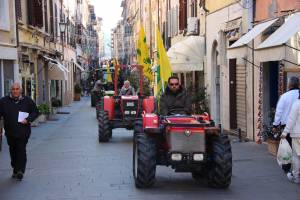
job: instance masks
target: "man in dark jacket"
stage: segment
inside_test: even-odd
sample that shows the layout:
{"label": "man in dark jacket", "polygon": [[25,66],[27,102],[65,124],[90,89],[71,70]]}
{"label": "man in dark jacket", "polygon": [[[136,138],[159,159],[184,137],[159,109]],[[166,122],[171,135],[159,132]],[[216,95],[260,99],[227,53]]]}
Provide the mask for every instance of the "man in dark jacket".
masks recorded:
{"label": "man in dark jacket", "polygon": [[171,76],[168,80],[168,85],[166,88],[165,92],[162,96],[160,100],[160,114],[164,116],[172,114],[191,114],[192,106],[191,98],[190,97],[187,93],[187,92],[179,83],[179,78],[175,76]]}
{"label": "man in dark jacket", "polygon": [[36,119],[38,115],[38,110],[34,102],[30,98],[21,95],[22,90],[19,83],[14,83],[11,88],[11,92],[9,96],[4,97],[0,99],[0,114],[4,119],[4,126],[5,134],[7,138],[7,142],[9,146],[10,155],[11,159],[11,165],[13,169],[13,173],[12,178],[16,178],[18,180],[22,180],[25,171],[27,158],[26,155],[26,145],[30,136],[31,132],[31,128],[30,123]]}

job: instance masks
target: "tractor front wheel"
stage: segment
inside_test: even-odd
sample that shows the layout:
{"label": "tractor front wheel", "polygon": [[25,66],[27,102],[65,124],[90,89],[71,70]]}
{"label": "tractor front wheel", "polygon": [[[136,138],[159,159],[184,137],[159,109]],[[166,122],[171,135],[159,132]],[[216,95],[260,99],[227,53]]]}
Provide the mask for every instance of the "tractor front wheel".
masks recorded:
{"label": "tractor front wheel", "polygon": [[220,135],[213,138],[212,145],[211,157],[212,159],[209,172],[208,175],[208,182],[210,186],[217,188],[228,188],[231,182],[232,170],[232,157],[231,146],[230,141],[227,135],[223,134],[220,134]]}
{"label": "tractor front wheel", "polygon": [[111,137],[111,131],[112,131],[109,125],[109,121],[108,114],[106,111],[100,111],[98,117],[98,137],[99,143],[106,142],[108,142]]}
{"label": "tractor front wheel", "polygon": [[156,166],[156,145],[154,139],[151,138],[144,134],[139,134],[134,137],[133,152],[133,174],[135,182],[135,186],[138,188],[146,188],[150,187],[154,184],[155,180]]}

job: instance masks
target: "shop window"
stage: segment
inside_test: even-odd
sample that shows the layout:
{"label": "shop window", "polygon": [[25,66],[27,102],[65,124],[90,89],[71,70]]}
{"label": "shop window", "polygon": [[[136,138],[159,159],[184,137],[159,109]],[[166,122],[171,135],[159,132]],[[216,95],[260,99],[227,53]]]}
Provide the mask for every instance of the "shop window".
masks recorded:
{"label": "shop window", "polygon": [[11,86],[12,86],[14,79],[14,78],[13,61],[3,61],[3,65],[4,81],[4,95],[9,95]]}

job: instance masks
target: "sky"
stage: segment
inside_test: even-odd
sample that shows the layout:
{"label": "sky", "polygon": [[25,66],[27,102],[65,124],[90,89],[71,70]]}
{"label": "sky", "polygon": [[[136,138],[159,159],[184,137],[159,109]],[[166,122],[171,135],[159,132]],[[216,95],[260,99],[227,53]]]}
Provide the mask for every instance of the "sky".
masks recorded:
{"label": "sky", "polygon": [[103,26],[105,37],[105,49],[106,55],[108,52],[110,57],[110,47],[107,46],[108,42],[110,45],[110,39],[111,29],[115,27],[117,23],[121,18],[122,8],[120,7],[121,5],[122,0],[91,0],[91,2],[95,7],[95,12],[97,17],[99,17],[103,18]]}

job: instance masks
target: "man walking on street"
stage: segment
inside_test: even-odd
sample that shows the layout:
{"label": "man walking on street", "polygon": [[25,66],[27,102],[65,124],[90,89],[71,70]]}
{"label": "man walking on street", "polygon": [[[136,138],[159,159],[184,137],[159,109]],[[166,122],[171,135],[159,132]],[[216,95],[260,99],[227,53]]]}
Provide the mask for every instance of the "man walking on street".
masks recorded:
{"label": "man walking on street", "polygon": [[[289,91],[285,92],[287,93],[282,94],[277,103],[275,115],[273,125],[273,132],[277,132],[283,129],[286,125],[293,103],[298,99],[299,95],[299,79],[296,77],[291,77],[289,80],[289,86],[288,84]],[[290,171],[291,165],[292,164],[282,165],[282,169],[287,173]],[[289,134],[286,137],[286,138],[291,146],[291,138]]]}
{"label": "man walking on street", "polygon": [[12,178],[16,178],[18,180],[22,180],[25,172],[26,164],[27,160],[26,151],[26,146],[31,133],[31,128],[30,123],[36,119],[38,115],[38,110],[33,100],[28,97],[22,95],[22,89],[19,83],[14,83],[11,87],[11,92],[9,96],[6,96],[0,99],[0,117],[2,116],[4,119],[4,126],[5,134],[7,138],[7,142],[9,146],[10,155],[11,159],[11,164],[13,171]]}

